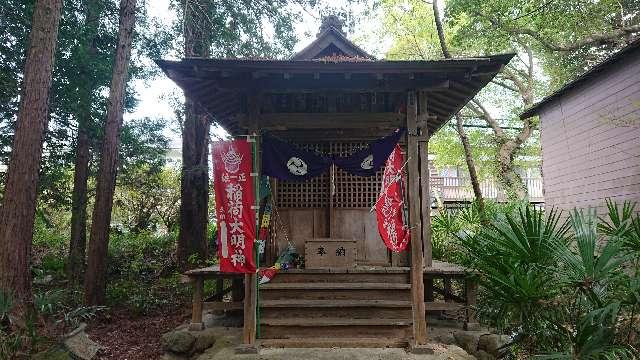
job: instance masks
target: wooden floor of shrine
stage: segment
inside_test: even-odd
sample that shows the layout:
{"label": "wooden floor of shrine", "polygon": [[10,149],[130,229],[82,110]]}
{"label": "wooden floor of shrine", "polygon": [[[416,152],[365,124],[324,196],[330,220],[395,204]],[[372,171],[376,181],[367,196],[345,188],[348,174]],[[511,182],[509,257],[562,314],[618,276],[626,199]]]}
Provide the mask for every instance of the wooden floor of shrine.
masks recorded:
{"label": "wooden floor of shrine", "polygon": [[[412,333],[412,316],[410,267],[391,267],[359,266],[347,269],[291,269],[279,272],[271,282],[261,285],[259,289],[258,337],[262,346],[271,347],[397,347],[407,346]],[[467,279],[468,271],[459,265],[434,260],[433,266],[424,268],[425,294],[425,307],[428,313],[445,313],[468,326],[475,324],[471,307],[475,302],[475,284]],[[210,279],[232,278],[234,274],[220,273],[217,266],[189,271],[186,275],[194,282]],[[239,298],[227,303],[219,298],[214,301],[202,301],[201,308],[205,310],[229,310],[242,308],[242,302]],[[193,322],[202,316],[195,314]],[[202,299],[208,298],[204,293]]]}

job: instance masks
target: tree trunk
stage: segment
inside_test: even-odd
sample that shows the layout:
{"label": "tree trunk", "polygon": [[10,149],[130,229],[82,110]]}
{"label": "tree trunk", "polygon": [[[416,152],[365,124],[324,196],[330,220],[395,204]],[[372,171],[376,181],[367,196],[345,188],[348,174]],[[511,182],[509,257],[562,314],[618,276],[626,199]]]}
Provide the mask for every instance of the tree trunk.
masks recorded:
{"label": "tree trunk", "polygon": [[[477,201],[480,213],[484,215],[484,199],[480,187],[474,160],[473,159],[471,150],[471,146],[463,126],[463,121],[461,115],[456,113],[456,129],[462,144],[466,162],[476,201]],[[443,27],[439,12],[438,4],[438,0],[433,0],[432,4],[435,22],[442,53],[445,58],[451,58],[446,41]]]}
{"label": "tree trunk", "polygon": [[96,305],[103,304],[105,299],[106,273],[106,262],[111,215],[117,170],[117,164],[119,141],[122,123],[125,90],[133,37],[133,31],[135,23],[136,0],[120,0],[120,15],[118,41],[113,71],[103,140],[101,152],[95,203],[92,219],[87,266],[87,271],[85,277],[85,304],[90,305]]}
{"label": "tree trunk", "polygon": [[[528,199],[528,191],[520,175],[516,171],[513,161],[516,153],[521,144],[514,140],[510,140],[501,145],[498,151],[498,163],[500,180],[506,192],[507,197],[511,200],[519,200]],[[527,135],[528,138],[531,135]]]}
{"label": "tree trunk", "polygon": [[61,9],[63,0],[37,0],[34,5],[34,12],[24,73],[24,79],[11,156],[9,164],[3,201],[0,211],[0,289],[12,293],[20,312],[24,301],[31,301],[31,287],[30,260],[37,193],[37,186],[42,149],[43,135],[48,123],[48,106]]}
{"label": "tree trunk", "polygon": [[89,175],[90,149],[89,139],[87,132],[86,125],[79,125],[76,148],[74,174],[74,181],[72,197],[71,236],[68,269],[68,279],[74,284],[80,284],[84,271],[84,267],[86,244],[87,194],[87,184]]}
{"label": "tree trunk", "polygon": [[[184,270],[189,266],[188,259],[195,254],[201,261],[208,256],[207,241],[208,209],[208,160],[209,120],[206,114],[190,98],[185,99],[185,113],[183,131],[181,189],[180,218],[180,226],[177,247],[177,259],[179,268]],[[206,0],[186,0],[184,6],[184,51],[185,57],[208,57],[210,28],[206,20]]]}
{"label": "tree trunk", "polygon": [[466,133],[463,126],[463,122],[462,118],[460,114],[456,114],[456,128],[459,136],[462,143],[466,162],[473,190],[476,200],[480,214],[484,215],[484,200],[482,192],[480,187],[474,160],[472,156],[471,147]]}
{"label": "tree trunk", "polygon": [[89,175],[90,153],[89,126],[92,121],[92,115],[91,111],[96,82],[91,73],[91,67],[95,64],[97,34],[100,12],[100,7],[97,0],[87,0],[86,5],[86,13],[83,50],[80,74],[81,81],[79,89],[78,117],[78,125],[74,169],[74,182],[72,196],[71,232],[69,258],[67,272],[68,279],[74,284],[80,284],[84,272],[86,243],[87,201],[88,201],[87,186]]}

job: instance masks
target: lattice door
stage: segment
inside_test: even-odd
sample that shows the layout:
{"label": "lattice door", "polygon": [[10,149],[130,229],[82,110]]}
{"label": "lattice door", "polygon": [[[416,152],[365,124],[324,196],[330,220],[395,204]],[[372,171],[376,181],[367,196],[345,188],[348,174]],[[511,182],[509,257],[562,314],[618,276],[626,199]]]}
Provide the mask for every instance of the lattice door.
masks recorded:
{"label": "lattice door", "polygon": [[[350,174],[334,166],[328,172],[309,180],[300,182],[290,181],[278,181],[276,193],[277,206],[284,208],[325,208],[331,206],[335,208],[370,208],[375,202],[378,196],[382,180],[383,169],[379,170],[375,176],[365,177]],[[301,148],[321,152],[325,154],[344,156],[367,146],[367,142],[329,142],[331,143],[298,144]]]}

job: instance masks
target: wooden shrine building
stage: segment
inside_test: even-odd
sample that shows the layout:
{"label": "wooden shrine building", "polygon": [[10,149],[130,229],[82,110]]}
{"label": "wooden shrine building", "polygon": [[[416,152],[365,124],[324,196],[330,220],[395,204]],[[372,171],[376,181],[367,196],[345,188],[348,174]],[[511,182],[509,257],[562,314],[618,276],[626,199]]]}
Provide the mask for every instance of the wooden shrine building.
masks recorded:
{"label": "wooden shrine building", "polygon": [[[408,158],[406,194],[412,241],[404,253],[389,253],[378,233],[375,214],[369,211],[379,195],[382,169],[377,176],[359,177],[333,167],[325,174],[303,182],[272,181],[272,190],[278,230],[268,246],[266,265],[271,265],[275,255],[290,241],[300,255],[320,242],[330,246],[336,241],[354,250],[353,263],[319,266],[309,257],[306,268],[281,271],[271,283],[261,285],[257,292],[254,286],[244,286],[244,343],[252,346],[259,337],[263,346],[341,346],[424,345],[427,341],[425,312],[458,309],[466,313],[467,322],[472,322],[473,283],[465,282],[465,271],[454,264],[432,261],[430,231],[430,195],[427,151],[429,138],[485,86],[512,58],[513,54],[428,61],[395,61],[377,60],[347,39],[338,21],[330,16],[325,20],[315,41],[288,60],[190,58],[179,61],[156,61],[164,72],[184,90],[186,96],[200,104],[212,119],[234,136],[256,134],[258,143],[263,132],[297,146],[335,155],[347,154],[401,127],[408,128],[400,143]],[[195,285],[193,324],[202,324],[202,309],[223,309],[224,305],[202,302],[202,279],[229,275],[207,268],[188,273]],[[450,281],[462,281],[463,295],[455,295]],[[256,275],[245,275],[245,284],[256,284]],[[441,288],[433,285],[436,278],[443,283]]]}

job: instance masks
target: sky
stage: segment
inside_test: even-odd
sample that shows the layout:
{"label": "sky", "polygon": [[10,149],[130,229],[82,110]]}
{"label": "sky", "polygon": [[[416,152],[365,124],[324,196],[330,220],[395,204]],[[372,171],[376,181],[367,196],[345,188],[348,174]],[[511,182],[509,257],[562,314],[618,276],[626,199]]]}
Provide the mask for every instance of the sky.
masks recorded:
{"label": "sky", "polygon": [[[163,73],[153,79],[145,82],[138,80],[135,84],[139,102],[134,112],[125,114],[125,119],[157,118],[172,119],[174,109],[166,100],[166,96],[171,93],[182,94],[181,90]],[[381,57],[390,46],[389,42],[379,41],[379,37],[367,35],[378,31],[376,27],[379,22],[369,18],[359,23],[356,32],[348,34],[350,38],[372,54]],[[320,24],[320,16],[317,12],[313,13],[306,10],[298,9],[301,15],[301,21],[295,24],[295,31],[299,40],[293,51],[301,50],[314,39]],[[171,24],[176,14],[169,7],[169,0],[150,0],[147,8],[149,16],[158,18],[162,23]],[[175,124],[168,124],[164,134],[170,139],[170,148],[177,150],[181,148],[181,136],[175,129]],[[352,9],[356,14],[360,14],[366,10],[367,3],[359,3],[352,4]],[[332,6],[339,7],[347,3],[343,0],[330,1]],[[212,128],[212,135],[224,136],[224,132],[218,129]]]}

